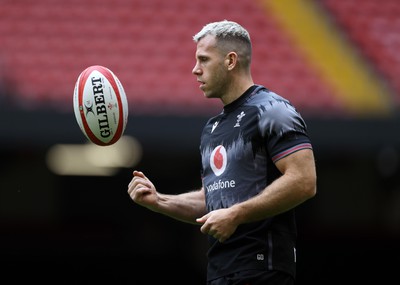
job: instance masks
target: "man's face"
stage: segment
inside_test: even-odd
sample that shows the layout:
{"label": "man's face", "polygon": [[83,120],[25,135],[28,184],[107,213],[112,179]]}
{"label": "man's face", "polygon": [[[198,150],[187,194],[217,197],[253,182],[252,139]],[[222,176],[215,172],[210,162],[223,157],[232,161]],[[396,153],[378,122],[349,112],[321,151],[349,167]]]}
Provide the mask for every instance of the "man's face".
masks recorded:
{"label": "man's face", "polygon": [[196,56],[196,64],[192,71],[193,74],[197,76],[197,81],[201,83],[199,87],[207,98],[220,98],[224,95],[228,81],[227,70],[224,63],[225,57],[217,46],[217,42],[214,36],[208,34],[197,43]]}

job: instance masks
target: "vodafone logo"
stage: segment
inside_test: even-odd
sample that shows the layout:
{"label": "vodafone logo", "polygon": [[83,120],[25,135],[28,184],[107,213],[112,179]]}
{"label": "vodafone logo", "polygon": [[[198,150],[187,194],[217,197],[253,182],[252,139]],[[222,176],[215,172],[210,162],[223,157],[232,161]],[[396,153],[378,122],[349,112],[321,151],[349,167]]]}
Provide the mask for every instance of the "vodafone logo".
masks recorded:
{"label": "vodafone logo", "polygon": [[212,152],[210,158],[210,164],[211,168],[216,176],[219,176],[225,171],[227,163],[227,157],[226,150],[223,145],[218,145]]}

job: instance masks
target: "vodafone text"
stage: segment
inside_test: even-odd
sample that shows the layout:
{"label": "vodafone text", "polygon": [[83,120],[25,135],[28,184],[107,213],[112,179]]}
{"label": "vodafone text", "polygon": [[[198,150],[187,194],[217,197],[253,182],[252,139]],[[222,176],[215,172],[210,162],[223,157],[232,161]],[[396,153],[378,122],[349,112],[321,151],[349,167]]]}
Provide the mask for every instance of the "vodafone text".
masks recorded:
{"label": "vodafone text", "polygon": [[228,180],[224,181],[220,180],[219,181],[215,181],[215,182],[207,186],[206,185],[207,192],[211,192],[216,190],[228,188],[234,188],[236,183],[235,180]]}
{"label": "vodafone text", "polygon": [[96,78],[97,77],[92,77],[91,80],[93,93],[96,106],[96,110],[98,118],[99,127],[100,131],[100,135],[104,138],[108,137],[112,134],[111,133],[109,126],[106,105],[105,107],[105,102],[102,82],[100,77]]}

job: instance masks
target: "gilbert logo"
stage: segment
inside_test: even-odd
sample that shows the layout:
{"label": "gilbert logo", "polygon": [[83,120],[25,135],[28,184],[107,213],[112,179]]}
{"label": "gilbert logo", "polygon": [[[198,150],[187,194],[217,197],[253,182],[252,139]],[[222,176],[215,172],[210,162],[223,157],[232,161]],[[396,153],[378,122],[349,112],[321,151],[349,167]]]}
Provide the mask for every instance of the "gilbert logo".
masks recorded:
{"label": "gilbert logo", "polygon": [[95,117],[95,114],[93,110],[93,102],[92,102],[89,100],[87,100],[84,105],[86,109],[86,116],[88,116],[88,113],[92,113]]}
{"label": "gilbert logo", "polygon": [[227,157],[226,150],[223,145],[218,145],[212,152],[210,158],[210,164],[211,168],[216,176],[219,176],[225,171],[227,163]]}

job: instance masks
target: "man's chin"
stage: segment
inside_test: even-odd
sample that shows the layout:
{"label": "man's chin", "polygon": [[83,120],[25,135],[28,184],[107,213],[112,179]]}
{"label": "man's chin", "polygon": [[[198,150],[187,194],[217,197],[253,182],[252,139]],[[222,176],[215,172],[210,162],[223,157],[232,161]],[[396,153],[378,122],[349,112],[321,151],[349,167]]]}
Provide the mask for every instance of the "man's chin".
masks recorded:
{"label": "man's chin", "polygon": [[217,98],[219,97],[215,95],[217,94],[211,92],[203,91],[204,98],[205,97],[210,99],[213,98]]}

